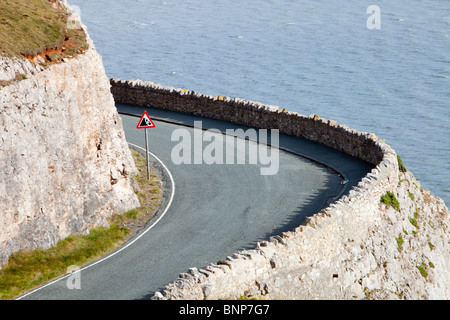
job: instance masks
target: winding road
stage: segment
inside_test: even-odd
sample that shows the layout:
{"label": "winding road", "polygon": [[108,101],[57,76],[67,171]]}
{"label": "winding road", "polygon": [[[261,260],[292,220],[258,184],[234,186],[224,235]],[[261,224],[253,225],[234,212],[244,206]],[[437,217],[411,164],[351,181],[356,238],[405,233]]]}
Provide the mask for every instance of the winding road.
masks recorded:
{"label": "winding road", "polygon": [[[373,166],[345,154],[309,141],[293,137],[280,135],[279,169],[276,175],[260,175],[260,167],[267,167],[259,164],[211,164],[173,164],[170,154],[177,142],[171,141],[172,131],[182,128],[193,135],[193,121],[202,121],[203,129],[214,128],[223,132],[227,129],[247,128],[236,124],[177,113],[154,108],[117,104],[128,143],[135,148],[142,151],[145,146],[144,131],[136,129],[137,122],[145,109],[157,127],[148,130],[151,165],[165,176],[166,190],[162,208],[148,226],[121,248],[110,254],[83,267],[80,273],[81,289],[68,289],[66,276],[51,282],[18,298],[35,300],[66,299],[105,299],[112,300],[147,299],[191,267],[200,268],[241,250],[254,248],[257,242],[299,226],[305,217],[320,211],[330,201],[348,191],[350,187],[357,184]],[[235,155],[246,150],[256,142],[246,140],[246,149],[235,147]],[[222,140],[224,144],[234,143],[235,138]],[[348,181],[344,186],[341,182],[344,178]]]}

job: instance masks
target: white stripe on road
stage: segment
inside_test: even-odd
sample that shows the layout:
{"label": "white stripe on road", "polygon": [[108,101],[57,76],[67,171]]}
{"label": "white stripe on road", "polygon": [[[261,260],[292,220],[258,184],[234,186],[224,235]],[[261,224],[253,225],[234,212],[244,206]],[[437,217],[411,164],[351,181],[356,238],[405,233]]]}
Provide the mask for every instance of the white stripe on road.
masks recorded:
{"label": "white stripe on road", "polygon": [[[19,300],[38,291],[42,289],[77,273],[87,269],[104,261],[110,258],[124,250],[134,243],[155,226],[163,217],[169,209],[172,203],[174,197],[175,191],[175,183],[172,175],[170,171],[167,167],[157,156],[150,152],[148,152],[151,156],[155,158],[164,168],[168,174],[172,185],[172,190],[170,198],[168,203],[166,207],[163,212],[156,221],[155,221],[144,231],[138,236],[130,242],[121,248],[109,255],[100,260],[96,261],[96,262],[86,266],[72,273],[63,276],[36,289],[17,298],[16,300]],[[146,151],[145,149],[132,143],[128,143],[128,144],[144,151]]]}

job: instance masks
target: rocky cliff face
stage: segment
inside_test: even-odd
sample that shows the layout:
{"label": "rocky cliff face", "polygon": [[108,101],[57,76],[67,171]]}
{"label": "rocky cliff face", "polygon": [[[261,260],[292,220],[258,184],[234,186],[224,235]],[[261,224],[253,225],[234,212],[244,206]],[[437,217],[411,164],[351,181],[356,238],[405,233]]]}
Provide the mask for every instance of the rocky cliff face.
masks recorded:
{"label": "rocky cliff face", "polygon": [[[4,85],[0,87],[0,267],[6,262],[11,253],[21,249],[47,248],[72,233],[86,232],[94,226],[107,225],[106,218],[114,213],[121,213],[139,205],[130,182],[130,176],[136,169],[127,145],[121,123],[111,94],[109,81],[106,76],[102,61],[88,35],[89,49],[84,53],[60,63],[44,66],[24,59],[0,57],[0,79]],[[62,5],[68,5],[63,0]]]}

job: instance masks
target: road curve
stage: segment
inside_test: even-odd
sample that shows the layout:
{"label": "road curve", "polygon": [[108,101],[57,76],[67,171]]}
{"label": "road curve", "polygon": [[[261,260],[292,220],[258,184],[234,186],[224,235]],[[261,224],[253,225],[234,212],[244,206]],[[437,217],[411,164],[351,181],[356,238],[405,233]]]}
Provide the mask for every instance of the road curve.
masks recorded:
{"label": "road curve", "polygon": [[[138,118],[146,109],[157,127],[149,130],[149,149],[161,162],[153,156],[150,157],[153,166],[168,177],[168,171],[172,175],[176,193],[171,193],[171,179],[167,179],[169,188],[164,199],[164,206],[155,219],[150,222],[151,230],[145,229],[119,250],[84,267],[80,273],[81,289],[68,289],[65,277],[19,298],[24,299],[98,299],[146,299],[177,278],[178,274],[192,267],[200,268],[241,250],[254,248],[257,242],[300,225],[304,218],[319,211],[332,199],[356,184],[373,166],[342,153],[309,141],[287,136],[280,135],[279,171],[273,176],[260,176],[260,165],[239,165],[173,164],[171,157],[171,151],[177,142],[171,141],[172,132],[182,127],[193,135],[193,122],[200,119],[204,128],[228,129],[247,128],[230,123],[155,109],[117,104],[118,111],[126,113],[121,115],[127,141],[132,145],[145,147],[144,131],[136,129]],[[343,175],[348,181],[344,188],[341,183]],[[334,168],[342,174],[341,176],[329,168]],[[256,142],[246,141],[248,145]]]}

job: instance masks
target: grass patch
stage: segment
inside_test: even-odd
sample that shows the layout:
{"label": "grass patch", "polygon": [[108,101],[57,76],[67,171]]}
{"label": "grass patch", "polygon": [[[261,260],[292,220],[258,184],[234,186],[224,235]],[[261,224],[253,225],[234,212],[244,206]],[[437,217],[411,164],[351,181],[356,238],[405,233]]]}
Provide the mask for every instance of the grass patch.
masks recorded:
{"label": "grass patch", "polygon": [[414,213],[414,217],[412,218],[410,217],[408,218],[410,223],[416,228],[418,229],[419,228],[417,220],[418,218],[418,214],[419,216],[417,209]]}
{"label": "grass patch", "polygon": [[387,191],[385,195],[383,195],[380,199],[381,202],[391,206],[397,211],[400,211],[400,205],[394,194],[389,191]]}
{"label": "grass patch", "polygon": [[35,54],[42,51],[47,48],[55,48],[61,46],[64,40],[65,30],[65,24],[67,20],[67,15],[63,10],[55,9],[48,0],[0,0],[0,48],[2,52],[8,56],[12,56],[20,54]]}
{"label": "grass patch", "polygon": [[407,170],[404,165],[400,156],[401,155],[397,155],[397,157],[399,169],[401,172],[406,173],[407,171]]}
{"label": "grass patch", "polygon": [[397,239],[397,248],[400,253],[402,250],[402,246],[404,242],[403,238],[402,237],[401,233],[399,233],[399,235]]}
{"label": "grass patch", "polygon": [[114,223],[110,228],[98,228],[91,230],[90,234],[85,236],[79,235],[74,235],[60,241],[54,246],[47,250],[39,249],[31,251],[21,251],[13,254],[9,259],[8,265],[0,271],[0,300],[10,299],[34,287],[42,284],[54,278],[66,273],[68,267],[72,265],[81,265],[93,260],[103,255],[120,246],[130,231],[125,228],[121,228]]}
{"label": "grass patch", "polygon": [[422,260],[421,264],[417,266],[417,268],[422,276],[426,279],[427,279],[428,275],[428,266],[430,266],[434,267],[434,265],[432,263],[428,265]]}
{"label": "grass patch", "polygon": [[27,79],[26,75],[16,72],[15,74],[15,78],[14,78],[10,80],[0,80],[0,88],[7,86],[13,83],[14,82],[18,81],[25,80]]}
{"label": "grass patch", "polygon": [[408,218],[410,222],[414,227],[418,228],[417,220],[410,217]]}
{"label": "grass patch", "polygon": [[426,265],[422,264],[418,266],[417,267],[421,275],[426,279],[428,275],[428,273],[426,269]]}
{"label": "grass patch", "polygon": [[[52,1],[46,0],[0,0],[0,54],[9,57],[31,57],[49,50],[58,50],[62,52],[58,53],[64,57],[63,50],[70,50],[64,55],[76,54],[88,49],[86,39],[86,35],[82,29],[68,29],[67,22],[70,15],[67,10],[53,7]],[[53,51],[52,56],[53,62],[60,61],[63,57],[57,57]]]}
{"label": "grass patch", "polygon": [[[160,204],[162,191],[159,187],[160,183],[156,174],[152,173],[149,180],[140,178],[146,175],[145,158],[132,149],[134,159],[139,172],[135,179],[143,182],[139,183],[140,190],[138,197],[141,202],[141,207],[129,211],[120,215],[115,215],[109,219],[110,228],[101,227],[92,229],[88,235],[72,235],[60,241],[54,246],[47,250],[39,249],[28,251],[19,251],[10,256],[9,261],[0,271],[0,300],[7,300],[13,298],[66,273],[68,267],[73,265],[81,266],[102,256],[120,247],[133,232],[141,227],[153,216]],[[159,188],[158,197],[155,193],[147,194],[147,190],[155,191]]]}

